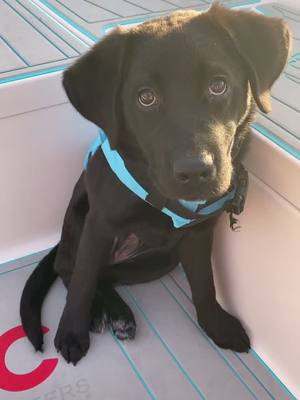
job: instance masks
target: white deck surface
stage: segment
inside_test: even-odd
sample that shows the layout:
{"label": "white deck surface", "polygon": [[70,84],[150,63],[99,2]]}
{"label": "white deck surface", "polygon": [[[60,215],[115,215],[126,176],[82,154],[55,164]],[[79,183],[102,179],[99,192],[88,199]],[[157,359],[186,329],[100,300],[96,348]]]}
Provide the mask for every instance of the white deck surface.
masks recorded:
{"label": "white deck surface", "polygon": [[[1,266],[0,285],[1,300],[0,305],[0,330],[2,334],[0,338],[0,400],[74,399],[109,400],[116,399],[140,400],[144,399],[175,400],[213,399],[224,400],[265,400],[269,399],[283,400],[293,398],[262,364],[257,356],[253,351],[248,354],[240,354],[221,349],[214,345],[197,325],[195,311],[190,299],[190,291],[183,271],[179,268],[163,279],[144,285],[120,288],[120,293],[134,311],[138,326],[136,340],[129,342],[121,343],[108,331],[100,335],[91,334],[91,347],[86,357],[75,367],[66,363],[55,351],[53,340],[65,300],[65,290],[61,282],[57,282],[49,294],[43,312],[43,325],[50,330],[45,336],[45,350],[43,354],[35,353],[26,338],[21,338],[14,343],[14,335],[20,334],[19,299],[25,281],[36,264],[31,264],[34,258],[30,257],[17,262]],[[9,374],[4,369],[5,364],[13,374],[29,374],[23,383],[25,390],[14,392],[24,377]],[[44,370],[33,371],[44,359],[48,364]],[[5,356],[5,345],[8,341],[10,345]]]}

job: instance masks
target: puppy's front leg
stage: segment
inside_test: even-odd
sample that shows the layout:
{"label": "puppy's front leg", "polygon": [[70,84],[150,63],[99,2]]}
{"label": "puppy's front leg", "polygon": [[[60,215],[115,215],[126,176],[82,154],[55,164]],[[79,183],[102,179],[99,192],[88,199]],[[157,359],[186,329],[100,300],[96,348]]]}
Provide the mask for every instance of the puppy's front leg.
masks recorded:
{"label": "puppy's front leg", "polygon": [[199,324],[218,346],[240,352],[248,352],[250,345],[250,341],[244,329],[239,320],[223,310],[218,301],[217,303],[211,261],[211,257],[213,238],[213,223],[207,221],[205,225],[201,225],[196,227],[187,234],[179,245],[179,254],[191,288],[193,301],[196,308],[198,320]]}
{"label": "puppy's front leg", "polygon": [[55,340],[56,349],[61,352],[67,362],[71,362],[75,365],[86,353],[89,347],[89,330],[91,319],[90,311],[96,290],[98,273],[101,266],[107,264],[107,260],[109,255],[109,251],[112,241],[109,230],[99,216],[91,211],[89,211],[86,218],[78,250],[75,266],[69,286],[66,303],[59,325]]}

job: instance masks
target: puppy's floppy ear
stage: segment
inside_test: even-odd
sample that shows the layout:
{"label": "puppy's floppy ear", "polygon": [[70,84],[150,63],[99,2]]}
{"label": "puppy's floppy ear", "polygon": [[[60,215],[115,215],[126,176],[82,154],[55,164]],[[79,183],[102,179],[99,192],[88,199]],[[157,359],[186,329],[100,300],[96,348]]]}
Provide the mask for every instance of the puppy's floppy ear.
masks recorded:
{"label": "puppy's floppy ear", "polygon": [[266,17],[255,12],[231,10],[225,8],[214,2],[208,13],[211,17],[213,22],[214,20],[230,38],[248,70],[249,80],[253,96],[260,110],[266,113],[271,112],[271,106],[270,91],[271,87],[281,73],[288,59],[291,45],[291,34],[287,25],[282,19],[275,17]]}
{"label": "puppy's floppy ear", "polygon": [[73,105],[84,117],[93,122],[100,127],[104,129],[110,139],[110,143],[112,147],[116,146],[118,131],[118,117],[116,113],[117,98],[122,78],[123,61],[128,34],[120,29],[116,29],[110,34],[97,44],[66,71],[63,76],[63,85],[69,99]]}

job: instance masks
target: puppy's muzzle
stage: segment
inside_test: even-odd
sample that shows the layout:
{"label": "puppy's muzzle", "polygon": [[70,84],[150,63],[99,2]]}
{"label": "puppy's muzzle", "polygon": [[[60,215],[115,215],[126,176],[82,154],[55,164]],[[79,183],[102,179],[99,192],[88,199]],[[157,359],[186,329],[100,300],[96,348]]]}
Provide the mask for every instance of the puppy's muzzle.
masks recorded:
{"label": "puppy's muzzle", "polygon": [[196,184],[208,182],[214,178],[216,174],[216,168],[213,162],[213,156],[209,153],[205,153],[201,155],[193,157],[188,157],[177,159],[173,164],[173,171],[176,182],[183,185],[190,184]]}

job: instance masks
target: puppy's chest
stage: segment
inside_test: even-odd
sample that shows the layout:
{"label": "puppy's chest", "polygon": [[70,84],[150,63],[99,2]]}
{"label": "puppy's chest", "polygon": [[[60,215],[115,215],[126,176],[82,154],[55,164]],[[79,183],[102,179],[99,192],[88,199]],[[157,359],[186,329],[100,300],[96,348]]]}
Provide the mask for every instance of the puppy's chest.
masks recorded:
{"label": "puppy's chest", "polygon": [[138,255],[142,253],[146,252],[152,249],[159,248],[163,247],[167,245],[170,237],[166,231],[160,231],[149,226],[144,226],[140,224],[136,225],[134,224],[119,232],[115,235],[110,255],[112,263],[120,262]]}

